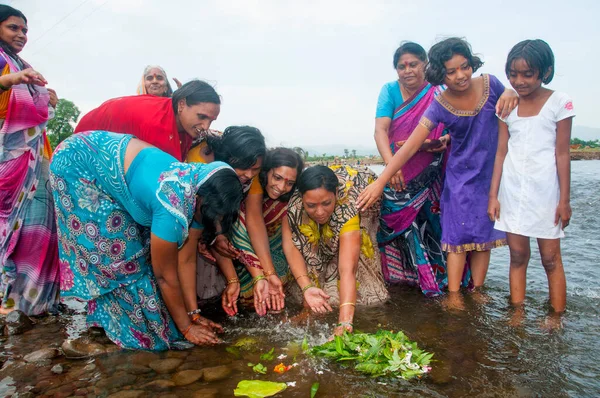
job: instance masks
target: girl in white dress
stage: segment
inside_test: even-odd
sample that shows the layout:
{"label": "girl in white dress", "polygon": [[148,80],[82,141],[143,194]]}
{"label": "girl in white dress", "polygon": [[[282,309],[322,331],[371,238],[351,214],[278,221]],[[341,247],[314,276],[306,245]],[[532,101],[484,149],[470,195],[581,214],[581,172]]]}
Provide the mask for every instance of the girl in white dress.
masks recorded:
{"label": "girl in white dress", "polygon": [[510,83],[520,96],[519,104],[506,119],[500,122],[498,146],[489,197],[488,215],[495,224],[495,229],[507,232],[507,239],[510,251],[510,289],[511,303],[515,306],[520,306],[525,298],[527,268],[530,257],[530,238],[537,238],[542,262],[548,278],[550,304],[555,312],[560,313],[566,309],[566,283],[560,248],[560,238],[564,237],[564,229],[569,223],[571,217],[570,196],[570,158],[569,149],[572,121],[575,114],[571,100],[566,94],[549,90],[541,85],[550,83],[554,74],[554,55],[548,44],[540,39],[522,41],[513,47],[509,54],[505,69]]}

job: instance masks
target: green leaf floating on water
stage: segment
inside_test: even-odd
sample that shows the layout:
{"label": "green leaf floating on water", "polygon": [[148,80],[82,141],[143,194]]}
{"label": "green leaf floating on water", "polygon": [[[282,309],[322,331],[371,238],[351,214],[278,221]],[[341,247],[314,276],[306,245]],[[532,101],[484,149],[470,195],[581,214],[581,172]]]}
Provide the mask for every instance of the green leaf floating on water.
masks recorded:
{"label": "green leaf floating on water", "polygon": [[279,383],[267,381],[255,380],[243,380],[238,383],[237,387],[234,391],[234,396],[246,396],[252,398],[259,398],[272,396],[286,389],[287,385],[284,383]]}
{"label": "green leaf floating on water", "polygon": [[270,351],[260,356],[260,360],[268,361],[272,361],[273,360],[275,356],[274,354],[275,348],[273,347]]}
{"label": "green leaf floating on water", "polygon": [[315,397],[320,385],[318,382],[316,382],[312,384],[311,389],[311,398],[315,398]]}
{"label": "green leaf floating on water", "polygon": [[264,374],[268,373],[267,372],[267,368],[263,365],[260,363],[256,364],[248,363],[248,366],[252,368],[255,373]]}
{"label": "green leaf floating on water", "polygon": [[373,377],[386,376],[391,376],[408,379],[422,376],[431,370],[430,364],[433,354],[420,350],[415,342],[410,341],[402,331],[395,333],[391,331],[379,330],[376,334],[358,333],[349,334],[345,332],[342,336],[336,336],[333,340],[312,348],[310,352],[314,355],[338,361],[354,361],[354,368],[358,371]]}

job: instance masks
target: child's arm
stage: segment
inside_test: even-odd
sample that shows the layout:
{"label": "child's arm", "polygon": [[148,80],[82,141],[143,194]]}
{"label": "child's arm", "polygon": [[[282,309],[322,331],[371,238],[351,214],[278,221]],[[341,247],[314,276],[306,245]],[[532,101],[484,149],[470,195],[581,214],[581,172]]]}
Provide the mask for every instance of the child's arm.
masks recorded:
{"label": "child's arm", "polygon": [[570,203],[570,145],[572,122],[572,116],[557,122],[557,134],[555,155],[559,184],[560,194],[559,203],[556,210],[555,221],[556,226],[561,220],[561,228],[564,229],[569,223],[572,213]]}
{"label": "child's arm", "polygon": [[502,173],[503,165],[508,149],[508,144],[509,134],[507,124],[498,118],[498,144],[494,167],[489,194],[488,211],[488,215],[491,221],[495,221],[499,219],[500,213],[500,204],[498,200],[498,194]]}
{"label": "child's arm", "polygon": [[430,132],[430,130],[422,124],[419,123],[406,142],[393,157],[377,180],[365,188],[359,195],[357,201],[357,208],[361,210],[365,210],[373,204],[381,195],[386,184],[407,161],[418,151]]}

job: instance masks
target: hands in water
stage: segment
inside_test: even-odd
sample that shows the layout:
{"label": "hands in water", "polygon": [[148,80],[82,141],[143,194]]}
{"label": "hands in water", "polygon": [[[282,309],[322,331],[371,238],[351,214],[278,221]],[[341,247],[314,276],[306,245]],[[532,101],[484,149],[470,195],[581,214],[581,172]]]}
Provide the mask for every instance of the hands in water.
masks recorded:
{"label": "hands in water", "polygon": [[304,293],[304,299],[306,303],[313,313],[321,313],[331,312],[332,308],[328,301],[330,297],[322,289],[315,287],[309,287]]}

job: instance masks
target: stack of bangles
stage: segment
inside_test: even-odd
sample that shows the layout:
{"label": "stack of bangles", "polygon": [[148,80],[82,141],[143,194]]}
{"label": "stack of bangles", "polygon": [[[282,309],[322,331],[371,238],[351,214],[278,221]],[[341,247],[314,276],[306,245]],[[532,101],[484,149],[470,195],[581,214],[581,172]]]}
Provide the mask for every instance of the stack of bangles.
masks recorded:
{"label": "stack of bangles", "polygon": [[238,283],[239,285],[240,281],[237,277],[234,278],[228,279],[227,281],[227,285]]}
{"label": "stack of bangles", "polygon": [[252,281],[253,283],[254,286],[258,281],[266,279],[265,275],[259,275],[255,277],[254,277]]}
{"label": "stack of bangles", "polygon": [[[193,323],[194,323],[202,317],[199,315],[201,311],[200,309],[196,309],[187,313],[187,315],[191,317],[192,324]],[[188,329],[189,331],[189,328]],[[185,334],[184,335],[185,337]]]}

